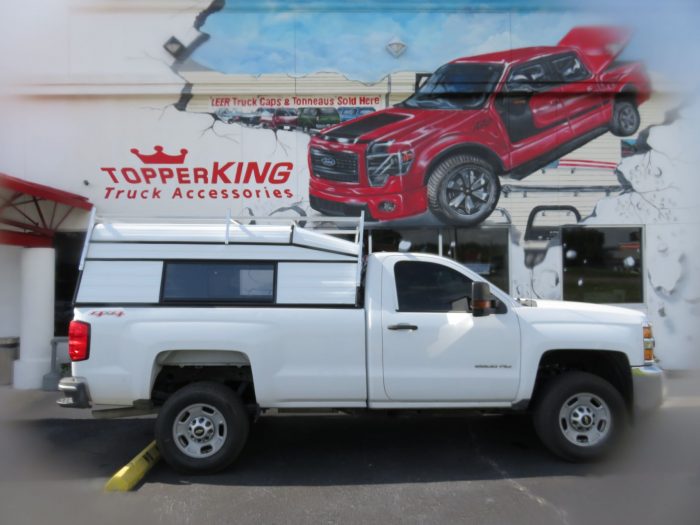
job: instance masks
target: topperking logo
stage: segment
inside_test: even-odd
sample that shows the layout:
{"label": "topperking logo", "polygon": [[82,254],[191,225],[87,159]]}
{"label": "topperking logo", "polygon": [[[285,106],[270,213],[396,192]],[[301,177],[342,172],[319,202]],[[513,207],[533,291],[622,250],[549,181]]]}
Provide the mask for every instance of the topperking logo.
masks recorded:
{"label": "topperking logo", "polygon": [[167,154],[162,146],[156,145],[152,154],[141,153],[136,147],[129,151],[141,162],[142,166],[100,167],[101,172],[107,176],[108,184],[105,188],[104,198],[111,200],[161,200],[166,199],[183,200],[268,199],[294,198],[294,193],[289,189],[280,187],[289,181],[293,168],[293,162],[242,162],[236,161],[220,162],[216,161],[208,166],[192,166],[186,165],[188,150],[183,148],[176,154]]}

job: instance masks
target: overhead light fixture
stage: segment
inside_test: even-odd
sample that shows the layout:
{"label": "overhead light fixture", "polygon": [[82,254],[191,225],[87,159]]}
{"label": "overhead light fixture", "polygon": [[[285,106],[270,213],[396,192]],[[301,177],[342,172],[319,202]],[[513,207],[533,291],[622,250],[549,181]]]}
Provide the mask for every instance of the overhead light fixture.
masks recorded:
{"label": "overhead light fixture", "polygon": [[386,45],[386,50],[395,58],[399,57],[407,50],[407,45],[403,42],[397,37],[393,37]]}
{"label": "overhead light fixture", "polygon": [[175,59],[179,59],[185,51],[185,47],[176,37],[172,36],[167,41],[164,45],[164,49]]}

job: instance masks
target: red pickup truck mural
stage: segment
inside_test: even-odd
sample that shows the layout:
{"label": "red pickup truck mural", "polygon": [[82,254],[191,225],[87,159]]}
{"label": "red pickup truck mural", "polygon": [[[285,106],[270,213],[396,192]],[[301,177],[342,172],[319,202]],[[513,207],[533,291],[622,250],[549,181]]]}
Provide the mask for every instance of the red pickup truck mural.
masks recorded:
{"label": "red pickup truck mural", "polygon": [[608,131],[619,136],[634,135],[640,124],[639,106],[650,97],[650,82],[642,64],[614,61],[630,37],[628,30],[612,27],[578,27],[571,30],[556,46],[524,48],[457,59],[441,67],[410,97],[398,105],[330,127],[311,139],[308,152],[311,208],[328,215],[357,215],[363,209],[368,217],[378,220],[394,220],[430,211],[445,223],[470,226],[480,223],[490,215],[500,199],[500,176],[521,179]]}

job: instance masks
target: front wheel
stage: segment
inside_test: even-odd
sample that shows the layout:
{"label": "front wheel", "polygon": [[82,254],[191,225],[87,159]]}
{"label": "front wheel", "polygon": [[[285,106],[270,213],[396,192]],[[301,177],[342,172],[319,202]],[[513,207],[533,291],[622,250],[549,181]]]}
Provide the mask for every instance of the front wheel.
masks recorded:
{"label": "front wheel", "polygon": [[241,451],[247,439],[249,430],[249,418],[242,401],[231,389],[221,384],[212,382],[197,382],[184,387],[169,397],[160,411],[156,423],[156,441],[159,450],[168,464],[179,472],[190,473],[211,473],[224,469],[234,461]]}
{"label": "front wheel", "polygon": [[430,210],[446,223],[467,226],[477,225],[483,221],[493,212],[500,197],[500,182],[492,166],[481,158],[465,154],[458,154],[449,157],[438,164],[432,172],[428,180],[427,189],[427,195]]}
{"label": "front wheel", "polygon": [[611,384],[598,376],[588,373],[575,371],[563,373],[546,384],[536,404],[533,420],[536,432],[546,447],[556,455],[569,461],[589,461],[601,458],[607,454],[624,432],[627,425],[627,412],[621,395]]}

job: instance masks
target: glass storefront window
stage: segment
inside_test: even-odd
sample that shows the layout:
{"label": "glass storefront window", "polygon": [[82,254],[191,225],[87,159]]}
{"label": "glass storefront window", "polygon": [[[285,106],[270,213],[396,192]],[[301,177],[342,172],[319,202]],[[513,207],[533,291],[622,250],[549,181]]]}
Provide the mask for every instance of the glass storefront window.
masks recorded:
{"label": "glass storefront window", "polygon": [[609,228],[564,228],[562,232],[563,242],[563,294],[565,300],[580,301],[595,303],[643,303],[642,234],[641,228],[629,227],[611,227]]}
{"label": "glass storefront window", "polygon": [[394,251],[439,254],[438,244],[439,238],[437,229],[412,229],[392,230],[378,229],[372,231],[372,252]]}
{"label": "glass storefront window", "polygon": [[508,264],[508,228],[455,228],[443,230],[443,255],[447,256],[456,260],[482,276],[506,292],[509,290]]}
{"label": "glass storefront window", "polygon": [[457,260],[505,291],[509,290],[508,263],[508,228],[424,228],[422,229],[411,229],[391,230],[377,229],[372,231],[372,252],[391,251],[398,251],[439,254],[440,233],[442,236],[442,255]]}
{"label": "glass storefront window", "polygon": [[73,298],[78,279],[78,268],[85,237],[84,233],[61,232],[55,234],[53,245],[56,251],[56,261],[55,268],[56,272],[54,314],[54,336],[67,336],[69,323],[73,318]]}

